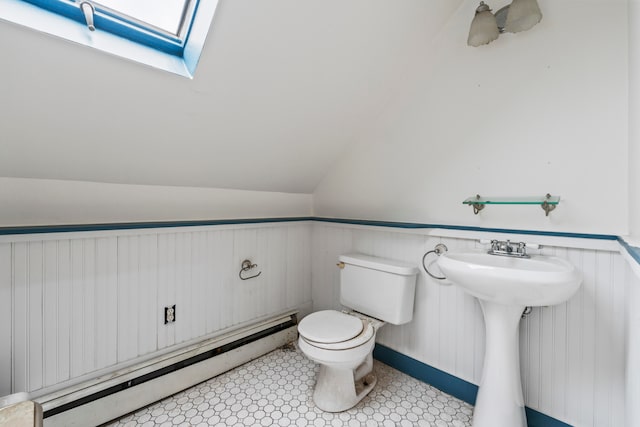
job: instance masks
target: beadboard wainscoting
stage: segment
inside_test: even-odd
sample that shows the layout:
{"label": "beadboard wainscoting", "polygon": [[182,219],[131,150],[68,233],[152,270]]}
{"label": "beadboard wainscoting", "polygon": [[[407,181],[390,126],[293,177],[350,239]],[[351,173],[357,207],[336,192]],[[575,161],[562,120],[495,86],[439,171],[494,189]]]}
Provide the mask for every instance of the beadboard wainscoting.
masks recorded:
{"label": "beadboard wainscoting", "polygon": [[[0,324],[0,395],[25,391],[37,396],[95,377],[272,315],[295,309],[305,313],[311,309],[310,258],[311,223],[302,221],[272,223],[153,229],[95,231],[71,233],[11,235],[0,237],[0,311],[4,319]],[[243,259],[249,259],[258,266],[251,273],[262,272],[259,277],[243,281],[238,276]],[[176,322],[164,325],[164,307],[176,304]]]}
{"label": "beadboard wainscoting", "polygon": [[[640,313],[634,309],[640,302],[640,265],[614,239],[584,238],[538,234],[503,234],[491,231],[372,225],[312,219],[307,220],[149,228],[137,228],[0,235],[0,312],[6,315],[0,326],[0,395],[28,390],[35,397],[103,376],[274,315],[295,310],[304,315],[312,310],[340,309],[338,255],[353,251],[420,264],[424,254],[443,242],[451,250],[480,247],[479,239],[494,238],[541,243],[540,253],[568,258],[585,277],[579,292],[564,305],[536,308],[520,324],[521,369],[526,406],[575,427],[631,427],[640,415],[636,402],[640,393],[640,368],[636,367],[640,351]],[[413,322],[400,326],[386,325],[378,335],[378,344],[475,385],[480,382],[484,350],[484,323],[479,303],[457,287],[431,278],[421,269],[417,285]],[[242,261],[247,258],[258,265],[261,276],[243,282],[238,276]],[[164,307],[176,304],[176,322],[164,325]],[[436,256],[431,253],[426,262],[431,265]]]}
{"label": "beadboard wainscoting", "polygon": [[[538,252],[568,259],[582,272],[584,279],[580,290],[566,303],[551,307],[535,308],[520,324],[521,370],[525,401],[528,407],[577,427],[617,427],[625,425],[625,408],[626,318],[629,309],[628,298],[632,286],[639,287],[638,279],[620,252],[617,241],[530,235],[526,236],[510,235],[512,241],[522,240],[544,244]],[[429,277],[421,268],[417,284],[414,318],[411,323],[401,326],[386,325],[378,336],[378,343],[466,381],[478,384],[481,378],[484,349],[484,323],[479,302],[456,286],[444,284]],[[312,295],[315,310],[341,308],[339,301],[339,274],[335,264],[340,253],[358,252],[420,264],[423,254],[442,242],[451,250],[481,247],[477,239],[500,235],[467,231],[392,228],[316,222],[313,226],[312,273]],[[432,262],[436,255],[427,256],[427,263]],[[434,264],[434,272],[440,273]]]}
{"label": "beadboard wainscoting", "polygon": [[631,256],[625,253],[625,256],[633,273],[630,278],[628,290],[629,294],[627,305],[627,318],[628,324],[626,330],[627,343],[626,354],[626,369],[626,414],[627,426],[634,426],[640,419],[640,389],[640,311],[638,308],[640,306],[640,264]]}

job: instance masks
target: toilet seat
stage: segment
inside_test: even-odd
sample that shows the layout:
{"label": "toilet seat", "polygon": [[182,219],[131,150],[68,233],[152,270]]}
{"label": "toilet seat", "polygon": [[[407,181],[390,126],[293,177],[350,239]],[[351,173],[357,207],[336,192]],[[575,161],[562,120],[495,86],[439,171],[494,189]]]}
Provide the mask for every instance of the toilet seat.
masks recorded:
{"label": "toilet seat", "polygon": [[320,343],[335,343],[349,340],[361,333],[364,327],[361,320],[348,314],[334,310],[324,310],[310,314],[303,319],[298,326],[299,332],[309,340]]}
{"label": "toilet seat", "polygon": [[312,314],[304,318],[298,326],[299,336],[311,346],[327,350],[344,350],[356,347],[366,343],[374,337],[375,333],[375,329],[371,323],[365,319],[349,314],[333,310],[324,310]]}

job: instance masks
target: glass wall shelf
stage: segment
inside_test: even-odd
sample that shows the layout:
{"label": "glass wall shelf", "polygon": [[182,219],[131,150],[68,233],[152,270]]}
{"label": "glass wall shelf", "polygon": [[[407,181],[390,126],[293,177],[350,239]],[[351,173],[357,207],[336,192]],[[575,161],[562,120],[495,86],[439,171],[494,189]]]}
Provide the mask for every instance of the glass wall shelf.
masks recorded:
{"label": "glass wall shelf", "polygon": [[545,215],[548,216],[550,212],[556,208],[560,201],[560,196],[551,196],[549,193],[541,197],[483,197],[479,195],[465,199],[462,204],[472,205],[474,214],[477,214],[487,205],[493,204],[498,205],[540,205],[545,212]]}

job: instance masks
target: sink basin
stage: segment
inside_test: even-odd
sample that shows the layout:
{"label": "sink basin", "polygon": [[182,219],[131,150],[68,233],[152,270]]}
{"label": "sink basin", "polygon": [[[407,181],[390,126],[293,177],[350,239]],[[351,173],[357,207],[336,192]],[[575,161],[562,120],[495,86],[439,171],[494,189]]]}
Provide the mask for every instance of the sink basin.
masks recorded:
{"label": "sink basin", "polygon": [[545,306],[559,304],[569,299],[580,287],[581,275],[570,262],[557,257],[533,255],[529,258],[521,258],[492,255],[479,251],[458,252],[448,252],[438,257],[438,265],[448,279],[479,299],[485,322],[485,353],[482,377],[475,403],[472,427],[527,427],[519,365],[519,324],[525,306]]}
{"label": "sink basin", "polygon": [[492,255],[479,251],[457,252],[448,252],[439,257],[438,264],[445,276],[454,283],[462,287],[470,294],[482,300],[504,304],[524,306],[545,306],[559,304],[569,299],[580,288],[581,276],[574,266],[567,261],[557,257],[538,255],[533,255],[529,258],[521,258]]}

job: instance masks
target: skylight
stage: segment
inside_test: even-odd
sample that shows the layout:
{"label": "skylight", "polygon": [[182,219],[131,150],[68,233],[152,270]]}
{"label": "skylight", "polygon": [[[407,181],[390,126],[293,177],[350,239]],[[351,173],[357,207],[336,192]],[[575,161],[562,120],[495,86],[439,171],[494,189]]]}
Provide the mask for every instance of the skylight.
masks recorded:
{"label": "skylight", "polygon": [[0,18],[77,42],[110,53],[185,76],[193,77],[218,0],[0,0]]}

